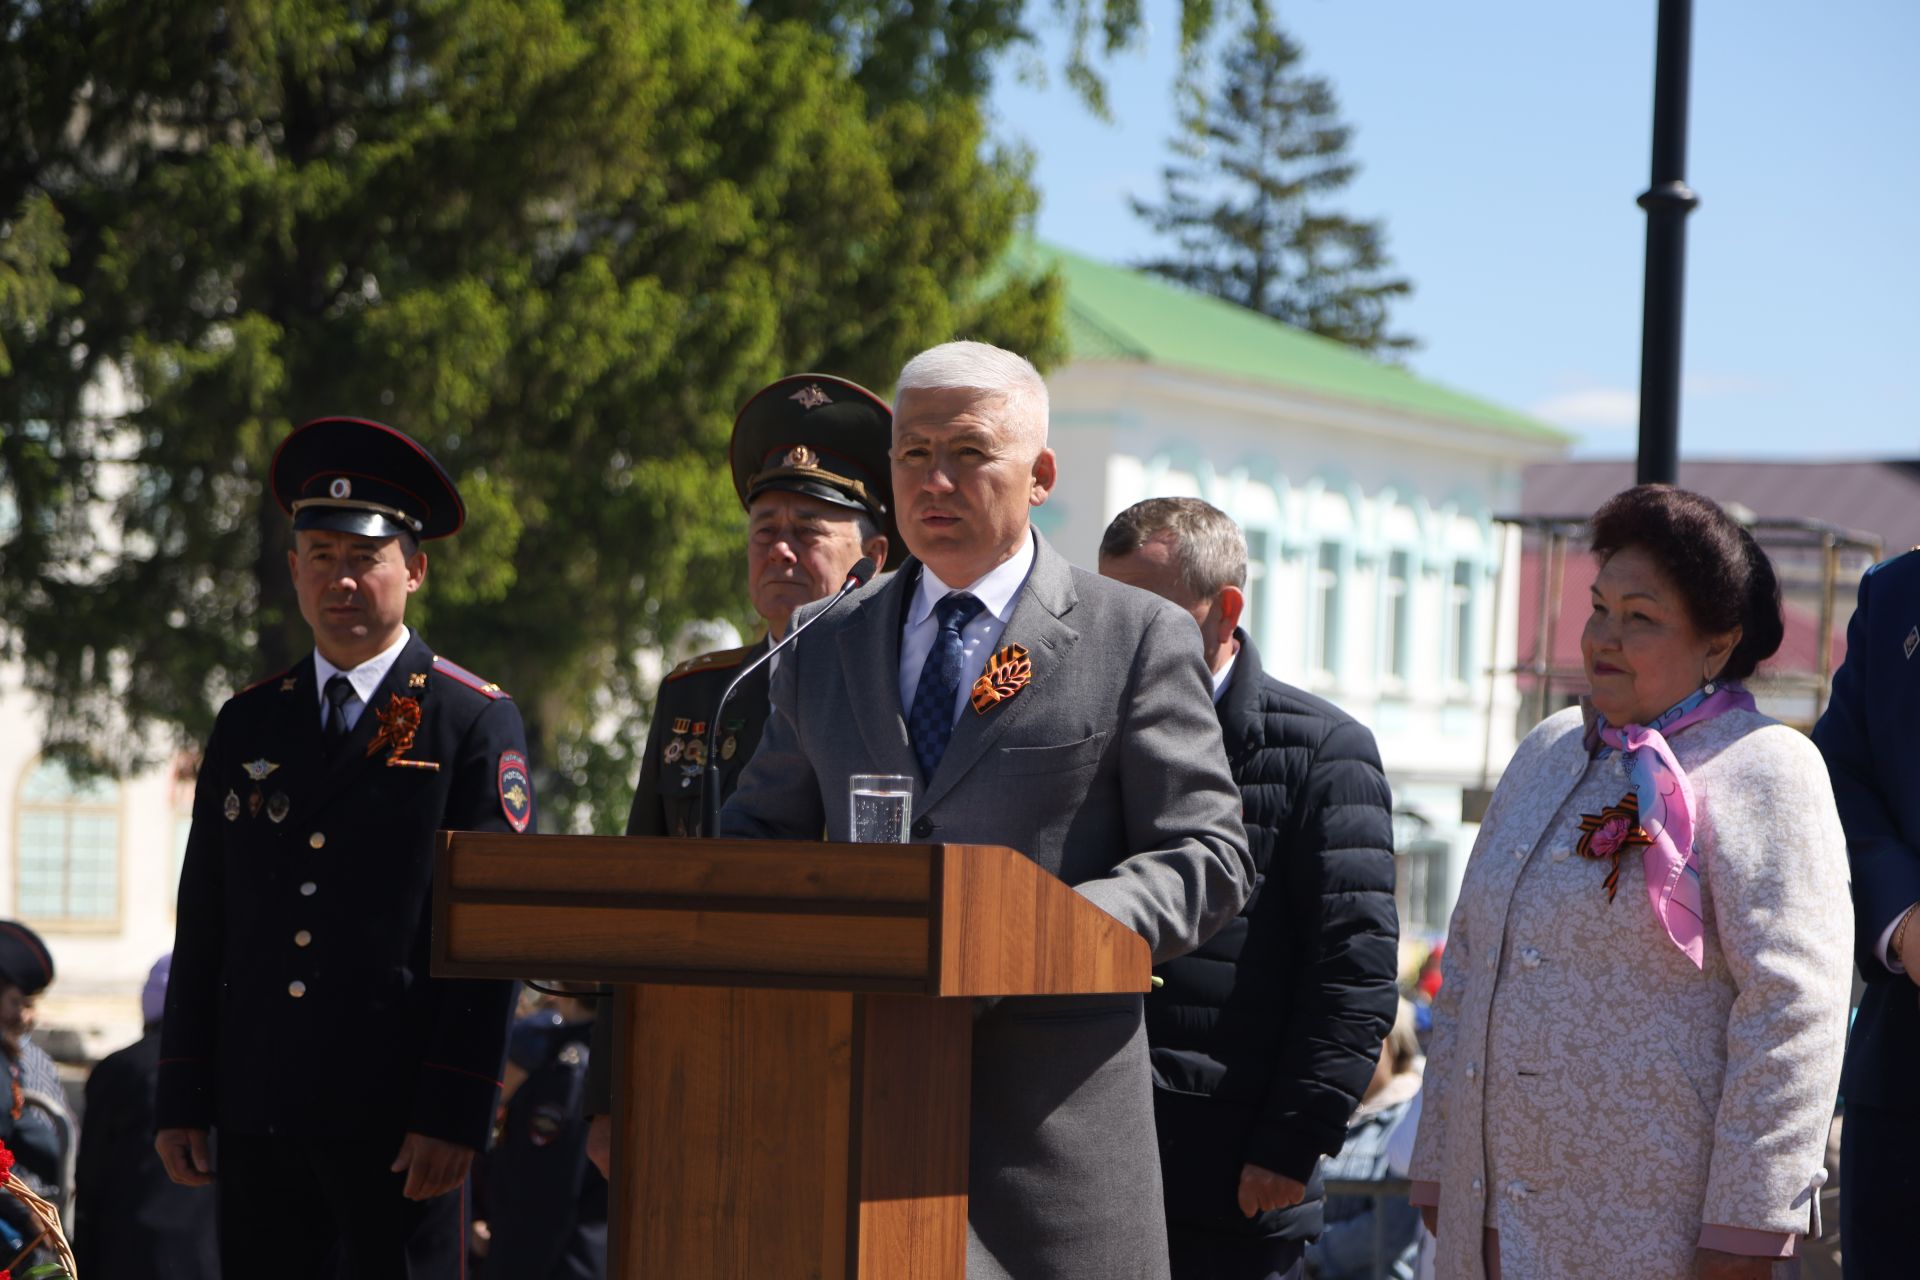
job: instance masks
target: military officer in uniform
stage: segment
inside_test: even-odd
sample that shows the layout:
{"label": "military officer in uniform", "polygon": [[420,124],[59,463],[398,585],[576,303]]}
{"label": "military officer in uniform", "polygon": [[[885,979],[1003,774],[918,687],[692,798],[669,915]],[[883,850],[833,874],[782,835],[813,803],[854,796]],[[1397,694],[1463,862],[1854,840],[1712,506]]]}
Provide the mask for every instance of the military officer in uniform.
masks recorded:
{"label": "military officer in uniform", "polygon": [[[750,646],[700,655],[669,672],[658,693],[626,833],[635,836],[703,835],[703,780],[709,729],[713,730],[724,800],[757,745],[768,714],[768,667],[753,671],[722,708],[718,703],[737,673],[781,638],[795,609],[838,591],[851,568],[864,556],[889,569],[903,555],[892,512],[890,460],[891,413],[884,401],[854,382],[811,372],[778,379],[752,396],[735,419],[729,460],[736,491],[748,515],[748,579],[753,608],[767,624],[769,634]],[[587,1089],[587,1109],[596,1114],[588,1150],[597,1166],[606,1171],[610,1130],[611,1017],[598,1025]]]}
{"label": "military officer in uniform", "polygon": [[700,655],[672,670],[660,686],[626,834],[679,836],[700,835],[706,739],[715,717],[720,719],[714,739],[723,793],[728,793],[758,742],[768,709],[768,671],[754,671],[722,709],[717,704],[735,675],[784,635],[793,610],[838,590],[852,566],[864,556],[884,566],[890,548],[902,545],[892,531],[889,443],[892,417],[884,402],[856,383],[827,375],[803,374],[780,379],[755,394],[740,411],[733,430],[730,461],[734,484],[749,518],[748,575],[753,608],[767,624],[768,635],[751,646]]}
{"label": "military officer in uniform", "polygon": [[526,831],[534,806],[521,716],[500,688],[439,656],[404,624],[407,600],[426,580],[424,541],[453,534],[465,519],[457,489],[436,460],[402,432],[370,421],[330,417],[304,425],[283,441],[270,469],[273,492],[294,523],[288,570],[315,649],[292,667],[232,697],[221,710],[202,759],[179,894],[176,938],[162,1030],[154,1145],[175,1182],[215,1188],[226,1276],[449,1280],[463,1273],[468,1166],[487,1142],[498,1096],[514,984],[429,977],[431,858],[436,829]]}

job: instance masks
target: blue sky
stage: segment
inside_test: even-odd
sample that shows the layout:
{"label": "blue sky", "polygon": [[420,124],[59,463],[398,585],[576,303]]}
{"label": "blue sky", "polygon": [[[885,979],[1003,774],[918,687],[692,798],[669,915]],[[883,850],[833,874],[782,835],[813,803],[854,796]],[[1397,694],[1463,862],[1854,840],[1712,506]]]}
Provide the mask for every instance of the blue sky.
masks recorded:
{"label": "blue sky", "polygon": [[[1281,21],[1306,50],[1306,68],[1333,81],[1363,171],[1340,203],[1353,216],[1385,218],[1395,264],[1417,287],[1396,313],[1398,326],[1423,340],[1410,362],[1415,372],[1560,424],[1579,436],[1582,456],[1626,456],[1635,450],[1645,219],[1633,199],[1648,186],[1656,0],[1563,4],[1534,0],[1280,0]],[[1920,457],[1920,259],[1913,242],[1920,211],[1920,4],[1910,0],[1696,0],[1688,180],[1703,200],[1689,221],[1682,455],[1708,457]],[[994,97],[997,133],[1035,149],[1042,238],[1098,258],[1124,263],[1154,251],[1154,240],[1125,198],[1160,198],[1177,58],[1174,0],[1146,0],[1152,27],[1133,49],[1106,63],[1115,120],[1095,120],[1064,86],[1057,41],[1024,60],[1051,72],[1043,87],[1005,67]]]}

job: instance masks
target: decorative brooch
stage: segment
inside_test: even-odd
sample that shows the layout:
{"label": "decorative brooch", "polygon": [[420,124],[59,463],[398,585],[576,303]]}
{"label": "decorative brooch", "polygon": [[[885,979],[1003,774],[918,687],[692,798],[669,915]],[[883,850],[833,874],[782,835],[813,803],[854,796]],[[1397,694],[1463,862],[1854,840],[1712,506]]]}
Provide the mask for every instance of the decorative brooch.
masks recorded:
{"label": "decorative brooch", "polygon": [[1604,883],[1610,903],[1616,895],[1623,856],[1632,849],[1650,845],[1654,840],[1640,827],[1637,795],[1630,790],[1617,805],[1606,808],[1598,815],[1583,815],[1578,823],[1581,833],[1575,852],[1589,859],[1611,859],[1613,865]]}
{"label": "decorative brooch", "polygon": [[439,763],[406,759],[405,754],[412,749],[417,731],[421,723],[422,713],[419,699],[391,694],[389,706],[376,712],[381,728],[368,744],[366,754],[370,757],[384,746],[389,748],[387,766],[439,770]]}
{"label": "decorative brooch", "polygon": [[1012,643],[991,656],[983,673],[976,681],[971,690],[971,703],[976,714],[985,714],[990,708],[1018,694],[1032,680],[1032,666],[1027,648]]}

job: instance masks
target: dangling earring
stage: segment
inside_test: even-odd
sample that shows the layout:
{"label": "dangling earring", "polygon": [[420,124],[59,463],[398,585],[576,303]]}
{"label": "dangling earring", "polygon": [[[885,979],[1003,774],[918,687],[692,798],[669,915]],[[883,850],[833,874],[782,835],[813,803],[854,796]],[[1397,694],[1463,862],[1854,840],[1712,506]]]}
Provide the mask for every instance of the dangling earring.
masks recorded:
{"label": "dangling earring", "polygon": [[1705,695],[1711,696],[1716,690],[1716,682],[1712,675],[1703,675],[1703,681],[1702,690]]}

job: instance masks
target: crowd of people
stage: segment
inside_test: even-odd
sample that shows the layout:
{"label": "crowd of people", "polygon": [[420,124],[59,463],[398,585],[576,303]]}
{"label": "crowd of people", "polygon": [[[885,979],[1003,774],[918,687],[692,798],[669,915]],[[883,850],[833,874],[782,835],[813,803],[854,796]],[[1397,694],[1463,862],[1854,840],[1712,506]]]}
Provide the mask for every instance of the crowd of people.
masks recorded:
{"label": "crowd of people", "polygon": [[[1843,1208],[1848,1276],[1911,1275],[1903,1212],[1920,1201],[1906,1067],[1920,1048],[1920,801],[1899,753],[1920,636],[1920,559],[1902,556],[1867,575],[1828,713],[1811,740],[1760,713],[1744,684],[1782,641],[1780,587],[1753,536],[1707,498],[1657,485],[1622,492],[1593,516],[1593,608],[1581,642],[1591,696],[1532,730],[1507,768],[1479,832],[1441,958],[1417,986],[1431,1000],[1428,1054],[1399,990],[1390,794],[1371,732],[1336,706],[1270,676],[1244,626],[1247,542],[1228,515],[1194,498],[1152,498],[1111,521],[1093,571],[1071,565],[1029,522],[1059,480],[1043,379],[1018,354],[964,341],[924,351],[901,370],[894,404],[827,374],[784,377],[751,398],[735,423],[729,464],[747,520],[748,590],[767,637],[675,668],[661,688],[627,827],[630,835],[848,840],[848,777],[889,772],[912,780],[912,840],[1013,846],[1148,941],[1157,979],[1151,994],[986,1000],[973,1018],[967,1274],[977,1280],[1280,1280],[1284,1277],[1766,1277],[1816,1235],[1829,1122],[1841,1089],[1853,965],[1867,982],[1847,1069]],[[276,454],[270,484],[293,522],[288,569],[315,650],[227,703],[202,757],[171,964],[149,987],[149,1035],[97,1069],[81,1148],[80,1247],[102,1250],[135,1211],[114,1185],[173,1183],[154,1221],[198,1239],[131,1250],[180,1261],[172,1271],[90,1262],[88,1277],[211,1274],[216,1251],[227,1276],[559,1278],[605,1274],[618,1046],[591,990],[562,988],[515,1019],[513,984],[428,976],[433,830],[528,831],[536,810],[522,721],[505,691],[436,654],[404,621],[428,568],[422,542],[455,533],[465,516],[454,482],[425,449],[390,426],[336,417],[297,429]],[[44,988],[53,962],[31,931],[0,923],[0,998]],[[42,1067],[19,1027],[4,1002],[8,1064],[31,1100]],[[32,1170],[34,1112],[18,1094],[6,1141]],[[1323,1191],[1404,1177],[1407,1200]]]}

